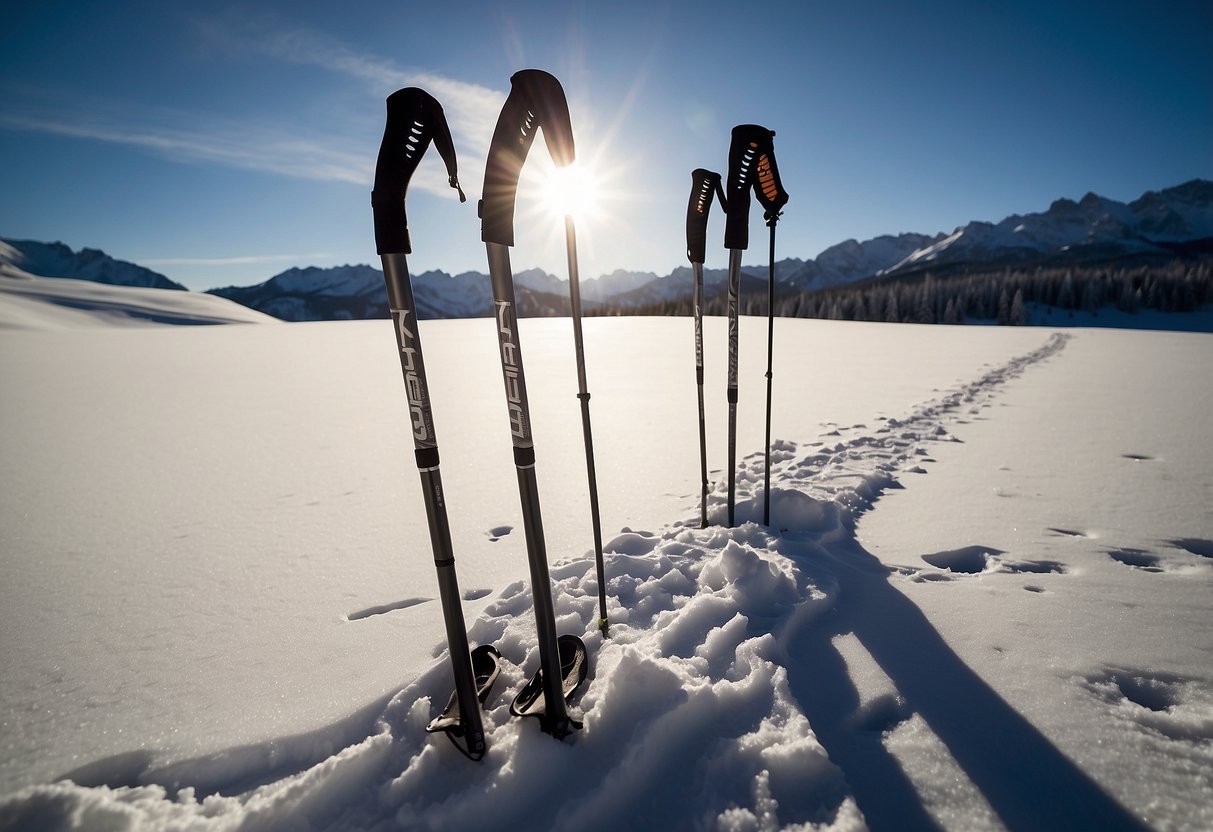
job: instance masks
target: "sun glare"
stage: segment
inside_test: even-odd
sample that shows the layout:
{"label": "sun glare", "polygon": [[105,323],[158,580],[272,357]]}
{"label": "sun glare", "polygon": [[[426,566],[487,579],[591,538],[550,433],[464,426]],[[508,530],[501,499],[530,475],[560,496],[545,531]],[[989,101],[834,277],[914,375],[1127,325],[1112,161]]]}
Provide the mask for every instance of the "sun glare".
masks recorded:
{"label": "sun glare", "polygon": [[575,163],[567,167],[554,169],[543,184],[542,193],[542,202],[553,212],[560,215],[571,215],[575,217],[582,217],[593,213],[597,202],[597,184],[595,175],[588,165],[581,163]]}

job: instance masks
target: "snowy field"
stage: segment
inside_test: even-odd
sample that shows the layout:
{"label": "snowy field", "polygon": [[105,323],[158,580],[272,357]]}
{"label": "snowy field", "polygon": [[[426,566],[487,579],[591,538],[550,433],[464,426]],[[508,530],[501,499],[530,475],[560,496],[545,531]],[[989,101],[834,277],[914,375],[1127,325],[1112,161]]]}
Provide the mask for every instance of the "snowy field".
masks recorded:
{"label": "snowy field", "polygon": [[[437,591],[391,326],[386,321],[216,326],[152,326],[160,319],[20,293],[0,277],[0,458],[5,475],[0,490],[0,828],[7,829],[920,829],[1211,829],[1213,814],[1213,335],[1119,330],[920,326],[777,320],[772,526],[761,526],[765,319],[742,319],[738,528],[698,528],[698,449],[691,321],[656,318],[587,319],[585,332],[604,531],[612,637],[601,639],[570,321],[528,319],[519,324],[535,424],[538,475],[560,631],[586,640],[592,669],[578,701],[585,728],[561,744],[508,714],[508,701],[538,665],[525,551],[493,323],[487,319],[421,323],[464,607],[473,643],[495,643],[506,661],[485,715],[490,752],[475,764],[423,728],[451,691]],[[724,319],[705,322],[712,520],[724,519]],[[219,321],[248,311],[183,293],[171,293],[179,317]]]}

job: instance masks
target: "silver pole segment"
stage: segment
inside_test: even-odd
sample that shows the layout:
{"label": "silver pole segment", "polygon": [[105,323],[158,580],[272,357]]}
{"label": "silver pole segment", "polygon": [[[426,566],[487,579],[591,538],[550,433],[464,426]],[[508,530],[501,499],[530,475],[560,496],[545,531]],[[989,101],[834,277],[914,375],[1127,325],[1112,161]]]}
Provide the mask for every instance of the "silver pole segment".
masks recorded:
{"label": "silver pole segment", "polygon": [[701,528],[706,528],[708,524],[707,513],[708,478],[704,392],[704,366],[702,320],[703,284],[703,263],[692,262],[694,280],[693,305],[696,371],[696,378],[698,394],[699,436],[701,466]]}
{"label": "silver pole segment", "polygon": [[775,268],[775,223],[773,219],[769,224],[770,234],[768,289],[768,358],[766,374],[766,407],[764,473],[764,526],[770,526],[770,467],[773,370],[773,344]]}
{"label": "silver pole segment", "polygon": [[727,504],[728,526],[732,527],[735,522],[736,437],[738,389],[738,315],[740,276],[742,249],[730,249],[728,284],[728,372],[727,395],[729,407],[728,423],[728,495]]}
{"label": "silver pole segment", "polygon": [[517,326],[516,304],[508,246],[491,242],[486,245],[495,309],[495,319],[509,416],[531,578],[545,706],[542,722],[548,732],[560,739],[572,732],[563,692],[563,682],[551,587],[537,486],[531,422]]}

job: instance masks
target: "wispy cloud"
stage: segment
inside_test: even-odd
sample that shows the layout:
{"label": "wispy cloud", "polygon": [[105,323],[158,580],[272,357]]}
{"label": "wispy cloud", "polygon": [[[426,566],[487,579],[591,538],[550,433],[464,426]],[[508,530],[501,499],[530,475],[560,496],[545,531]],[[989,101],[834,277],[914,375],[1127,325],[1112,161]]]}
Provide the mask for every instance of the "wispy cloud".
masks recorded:
{"label": "wispy cloud", "polygon": [[[505,91],[455,79],[427,69],[403,67],[390,59],[354,48],[324,33],[281,23],[272,17],[249,18],[228,16],[199,24],[210,40],[228,49],[266,57],[286,63],[319,68],[360,82],[380,100],[401,87],[414,86],[424,88],[441,103],[459,153],[461,179],[466,183],[473,182],[483,174],[483,160],[486,156],[497,116],[506,97]],[[444,174],[432,166],[422,166],[413,185],[443,196],[451,193]]]}
{"label": "wispy cloud", "polygon": [[[209,164],[311,180],[346,182],[368,188],[373,179],[374,151],[364,134],[346,135],[339,124],[324,134],[301,136],[295,126],[211,116],[138,106],[127,102],[109,102],[101,109],[95,100],[88,102],[61,101],[57,106],[42,97],[22,108],[19,103],[0,114],[0,128],[137,147],[175,161]],[[199,23],[200,31],[213,43],[248,54],[257,54],[279,62],[316,67],[353,80],[381,99],[402,86],[423,86],[442,103],[460,155],[460,173],[465,185],[479,179],[496,117],[506,93],[454,79],[425,69],[404,69],[390,60],[360,51],[317,31],[277,24],[267,17],[257,21],[232,17]],[[416,174],[413,186],[447,198],[453,197],[441,165],[423,165]]]}
{"label": "wispy cloud", "polygon": [[213,163],[230,167],[324,181],[340,181],[363,185],[371,183],[373,166],[364,153],[354,153],[317,140],[302,140],[257,127],[246,125],[226,129],[192,124],[189,130],[154,125],[116,124],[112,118],[89,116],[74,112],[69,115],[43,114],[34,115],[9,112],[0,115],[0,127],[140,147],[174,160]]}
{"label": "wispy cloud", "polygon": [[264,18],[258,21],[225,19],[218,28],[208,28],[211,36],[221,39],[228,47],[267,56],[284,62],[317,67],[364,82],[377,94],[385,96],[396,89],[407,86],[422,86],[441,102],[453,132],[457,133],[458,141],[470,143],[470,150],[487,152],[494,123],[506,96],[505,91],[457,80],[426,69],[401,67],[392,60],[355,49],[323,33],[301,27],[277,25]]}

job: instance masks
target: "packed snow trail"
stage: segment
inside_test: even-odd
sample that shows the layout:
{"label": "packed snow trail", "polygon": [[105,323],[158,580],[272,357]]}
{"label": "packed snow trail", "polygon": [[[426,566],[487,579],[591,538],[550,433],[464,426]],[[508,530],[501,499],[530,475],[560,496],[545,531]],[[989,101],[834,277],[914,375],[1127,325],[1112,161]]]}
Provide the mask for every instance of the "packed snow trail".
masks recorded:
{"label": "packed snow trail", "polygon": [[[991,806],[966,818],[988,827],[1062,824],[1067,799],[1083,805],[1108,828],[1134,828],[1136,822],[993,693],[949,649],[894,583],[922,576],[876,563],[854,539],[855,522],[906,473],[921,472],[931,443],[951,441],[949,421],[986,406],[1004,383],[1063,349],[1068,335],[1053,335],[1045,345],[873,431],[856,424],[803,449],[788,441],[776,443],[773,456],[772,527],[760,527],[762,452],[746,457],[738,474],[738,527],[698,529],[698,498],[687,503],[687,519],[658,533],[626,530],[605,545],[612,638],[604,642],[597,629],[597,585],[592,555],[557,564],[551,570],[559,632],[581,633],[592,655],[591,675],[577,704],[584,713],[585,729],[561,744],[508,714],[508,701],[538,665],[529,588],[521,580],[500,591],[469,629],[472,643],[494,643],[507,661],[484,716],[490,752],[475,766],[423,729],[449,692],[449,667],[442,655],[404,691],[322,731],[155,769],[142,759],[100,761],[90,769],[92,788],[67,782],[32,786],[0,804],[0,828],[376,829],[656,827],[742,829],[807,828],[856,829],[901,824],[933,829],[941,823],[879,744],[882,728],[922,716]],[[898,692],[859,709],[833,635],[853,632],[900,687]],[[996,740],[1040,772],[1032,791],[1011,795],[1014,776],[998,766],[999,752],[973,744]],[[726,496],[718,487],[711,500],[711,518],[720,521]],[[990,725],[973,740],[963,730],[984,720]]]}

